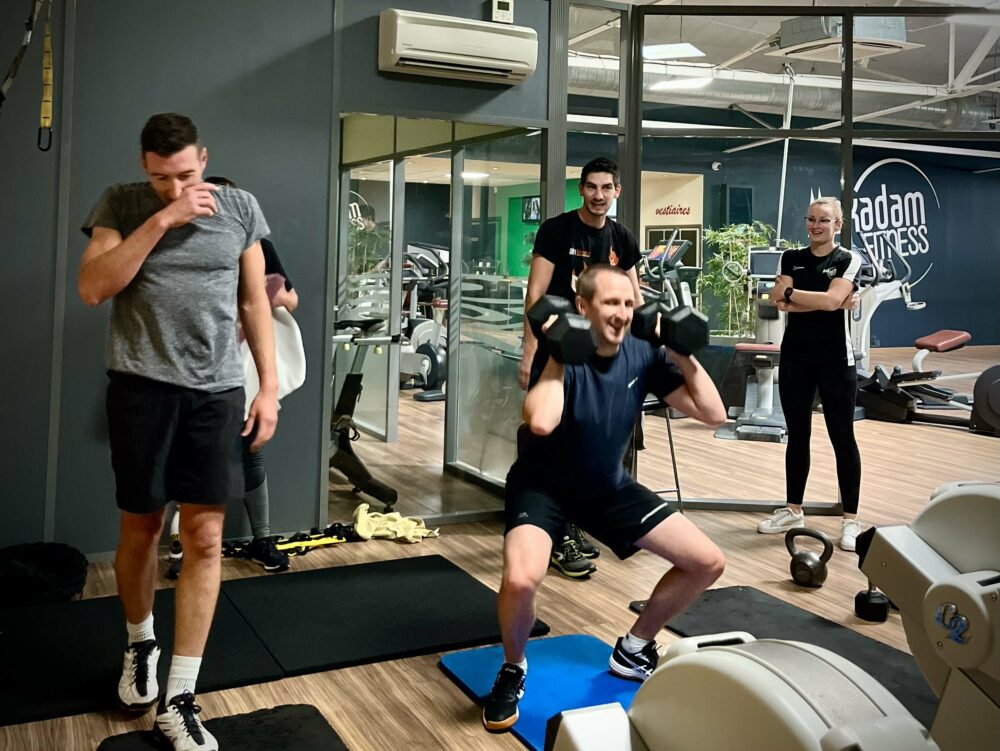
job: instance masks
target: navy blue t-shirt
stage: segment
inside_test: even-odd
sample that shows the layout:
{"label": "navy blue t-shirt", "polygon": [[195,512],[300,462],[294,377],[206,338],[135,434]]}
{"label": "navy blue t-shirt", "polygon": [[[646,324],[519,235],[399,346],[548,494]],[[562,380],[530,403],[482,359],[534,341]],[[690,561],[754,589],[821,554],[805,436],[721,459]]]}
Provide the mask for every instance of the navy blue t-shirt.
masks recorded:
{"label": "navy blue t-shirt", "polygon": [[535,481],[544,486],[555,484],[561,489],[578,493],[583,498],[619,487],[630,479],[621,463],[645,397],[649,392],[662,399],[684,384],[684,378],[665,350],[627,334],[617,355],[609,358],[594,356],[586,365],[564,365],[564,408],[560,424],[549,436],[540,436],[525,430],[518,457],[510,471],[529,482]]}

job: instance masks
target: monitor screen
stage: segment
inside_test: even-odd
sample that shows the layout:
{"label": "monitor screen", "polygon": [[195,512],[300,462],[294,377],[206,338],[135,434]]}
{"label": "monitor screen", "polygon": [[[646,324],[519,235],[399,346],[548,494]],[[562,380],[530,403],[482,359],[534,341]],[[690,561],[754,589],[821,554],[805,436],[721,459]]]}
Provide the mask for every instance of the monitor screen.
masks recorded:
{"label": "monitor screen", "polygon": [[749,275],[753,278],[759,278],[772,279],[778,275],[780,266],[780,261],[783,251],[771,250],[757,250],[751,249],[749,256]]}

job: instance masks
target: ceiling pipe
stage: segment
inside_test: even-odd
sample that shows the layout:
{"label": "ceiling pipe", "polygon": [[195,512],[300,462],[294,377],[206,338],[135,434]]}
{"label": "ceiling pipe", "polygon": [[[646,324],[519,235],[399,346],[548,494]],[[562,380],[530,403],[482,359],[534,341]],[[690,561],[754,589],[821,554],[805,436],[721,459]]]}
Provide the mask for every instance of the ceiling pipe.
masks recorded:
{"label": "ceiling pipe", "polygon": [[[649,90],[654,84],[675,78],[666,70],[706,73],[711,68],[670,64],[646,65],[643,78],[643,101],[701,107],[725,108],[737,103],[749,111],[783,114],[788,96],[788,76],[750,71],[723,71],[724,77],[716,76],[704,87],[694,92]],[[984,121],[997,117],[993,107],[975,102],[973,94],[969,97],[913,106],[880,118],[880,123],[938,130],[980,130]],[[579,54],[570,52],[568,86],[571,93],[603,97],[618,97],[618,71],[616,58]],[[796,98],[795,115],[830,120],[840,111],[841,88],[839,78],[813,75],[797,77],[795,94]],[[942,88],[930,86],[906,86],[908,93],[892,93],[893,85],[878,81],[859,81],[854,93],[854,115],[859,116],[906,104],[942,93]]]}

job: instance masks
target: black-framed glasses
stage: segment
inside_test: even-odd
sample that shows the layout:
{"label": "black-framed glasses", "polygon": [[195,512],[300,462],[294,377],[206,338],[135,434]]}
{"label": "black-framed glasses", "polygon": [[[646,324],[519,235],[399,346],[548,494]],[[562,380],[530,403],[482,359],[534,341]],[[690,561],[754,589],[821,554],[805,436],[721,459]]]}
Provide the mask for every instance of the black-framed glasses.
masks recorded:
{"label": "black-framed glasses", "polygon": [[808,224],[815,224],[828,225],[834,222],[835,220],[829,217],[824,217],[818,218],[808,217],[804,217],[804,221]]}

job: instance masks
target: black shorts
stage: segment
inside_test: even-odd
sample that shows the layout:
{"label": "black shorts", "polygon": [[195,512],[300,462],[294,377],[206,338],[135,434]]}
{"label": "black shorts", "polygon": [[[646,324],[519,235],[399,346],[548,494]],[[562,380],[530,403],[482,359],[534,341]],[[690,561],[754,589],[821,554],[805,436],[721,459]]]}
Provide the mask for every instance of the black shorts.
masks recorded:
{"label": "black shorts", "polygon": [[243,500],[244,490],[241,437],[245,400],[243,387],[215,393],[196,390],[110,370],[106,404],[113,468],[116,479],[116,497],[119,508],[132,513],[149,513],[161,510],[168,501],[214,505]]}
{"label": "black shorts", "polygon": [[652,491],[632,480],[601,495],[589,498],[548,487],[546,483],[536,482],[512,472],[507,479],[505,494],[505,534],[518,526],[529,524],[545,530],[556,544],[562,537],[567,519],[576,524],[607,546],[621,559],[627,558],[640,550],[635,544],[672,513],[666,501]]}

